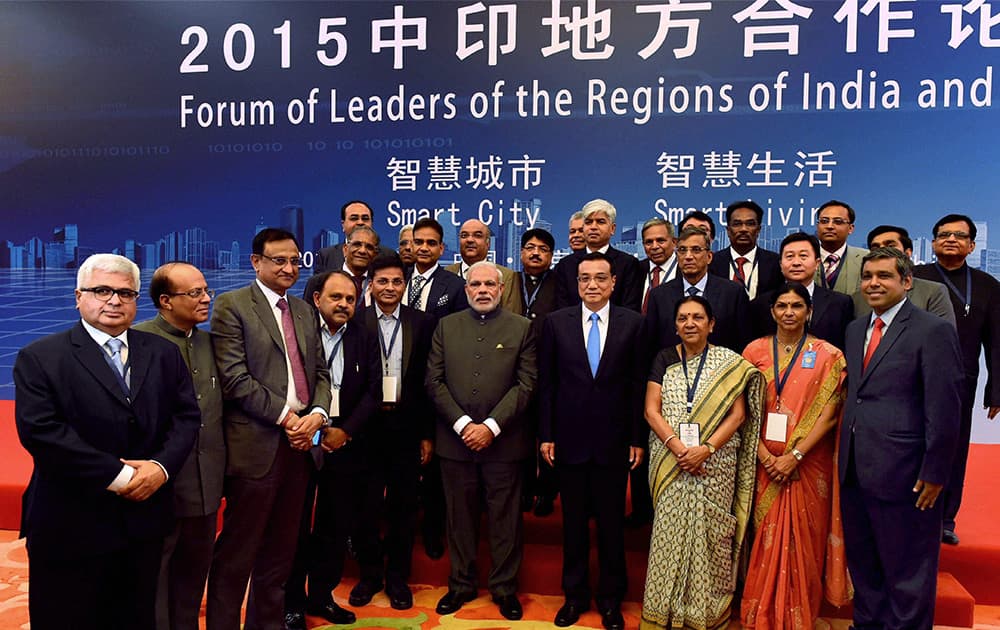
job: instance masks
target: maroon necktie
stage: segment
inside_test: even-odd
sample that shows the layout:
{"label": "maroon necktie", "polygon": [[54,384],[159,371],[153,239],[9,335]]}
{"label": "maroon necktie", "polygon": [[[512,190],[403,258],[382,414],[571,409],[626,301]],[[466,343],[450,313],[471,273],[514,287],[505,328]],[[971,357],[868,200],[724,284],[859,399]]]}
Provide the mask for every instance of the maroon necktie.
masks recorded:
{"label": "maroon necktie", "polygon": [[649,289],[647,291],[642,304],[641,312],[644,316],[647,311],[648,303],[650,292],[660,284],[660,276],[662,269],[659,265],[653,268]]}
{"label": "maroon necktie", "polygon": [[363,304],[363,291],[365,276],[363,275],[355,275],[351,277],[356,287],[356,303]]}
{"label": "maroon necktie", "polygon": [[863,371],[866,370],[870,361],[882,338],[882,331],[884,327],[884,322],[880,317],[876,317],[873,330],[871,335],[866,353],[863,360]]}
{"label": "maroon necktie", "polygon": [[743,265],[749,260],[742,256],[735,259],[736,266],[736,270],[734,274],[733,280],[741,282],[741,284],[746,285],[746,278],[744,274]]}
{"label": "maroon necktie", "polygon": [[294,385],[296,390],[296,396],[300,402],[306,402],[310,399],[309,390],[302,357],[299,351],[292,313],[286,300],[283,296],[276,305],[282,313],[282,326],[287,355],[290,361]]}

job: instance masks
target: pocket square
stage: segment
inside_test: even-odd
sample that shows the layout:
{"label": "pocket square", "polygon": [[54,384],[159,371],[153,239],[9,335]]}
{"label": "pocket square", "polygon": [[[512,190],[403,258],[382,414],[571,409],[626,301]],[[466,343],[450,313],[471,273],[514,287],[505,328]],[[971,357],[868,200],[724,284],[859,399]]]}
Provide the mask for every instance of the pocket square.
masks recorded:
{"label": "pocket square", "polygon": [[504,349],[504,347],[502,343],[498,343],[495,349]]}
{"label": "pocket square", "polygon": [[449,300],[449,296],[446,294],[440,297],[437,303],[438,308],[439,307],[448,305]]}

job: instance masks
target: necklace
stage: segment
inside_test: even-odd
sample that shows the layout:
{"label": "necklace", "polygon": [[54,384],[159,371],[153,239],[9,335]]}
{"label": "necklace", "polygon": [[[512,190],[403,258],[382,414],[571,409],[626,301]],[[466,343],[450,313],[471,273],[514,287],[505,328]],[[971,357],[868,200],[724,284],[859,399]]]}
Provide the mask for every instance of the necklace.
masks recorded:
{"label": "necklace", "polygon": [[793,348],[793,344],[797,342],[798,339],[791,342],[787,343],[779,339],[776,334],[776,340],[783,345],[783,349],[786,354],[791,353]]}

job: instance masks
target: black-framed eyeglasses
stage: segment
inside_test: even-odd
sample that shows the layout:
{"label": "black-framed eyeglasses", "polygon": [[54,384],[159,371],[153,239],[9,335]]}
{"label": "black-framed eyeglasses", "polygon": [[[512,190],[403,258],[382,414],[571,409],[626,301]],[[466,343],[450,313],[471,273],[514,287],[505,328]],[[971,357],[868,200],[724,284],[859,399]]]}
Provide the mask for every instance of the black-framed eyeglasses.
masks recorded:
{"label": "black-framed eyeglasses", "polygon": [[98,300],[106,302],[110,300],[113,295],[117,295],[122,302],[130,303],[135,301],[139,295],[139,292],[131,289],[124,288],[120,289],[116,289],[106,286],[97,286],[99,287],[80,288],[80,292],[86,292],[93,293]]}
{"label": "black-framed eyeglasses", "polygon": [[545,245],[538,245],[530,243],[522,247],[523,250],[529,252],[533,252],[537,251],[542,254],[547,254],[552,252],[552,249]]}
{"label": "black-framed eyeglasses", "polygon": [[970,233],[962,231],[939,231],[935,238],[942,241],[946,240],[951,237],[953,237],[957,240],[965,240],[970,238]]}
{"label": "black-framed eyeglasses", "polygon": [[216,294],[216,290],[207,288],[195,288],[185,292],[172,292],[167,294],[171,296],[180,296],[184,295],[193,299],[200,299],[203,295],[207,294],[210,298],[214,298]]}
{"label": "black-framed eyeglasses", "polygon": [[284,267],[290,263],[297,268],[302,260],[300,256],[286,257],[273,257],[261,254],[260,257],[267,259],[277,266],[280,267]]}
{"label": "black-framed eyeglasses", "polygon": [[840,217],[822,217],[817,220],[817,224],[826,225],[833,224],[839,227],[853,223],[849,219],[845,219]]}

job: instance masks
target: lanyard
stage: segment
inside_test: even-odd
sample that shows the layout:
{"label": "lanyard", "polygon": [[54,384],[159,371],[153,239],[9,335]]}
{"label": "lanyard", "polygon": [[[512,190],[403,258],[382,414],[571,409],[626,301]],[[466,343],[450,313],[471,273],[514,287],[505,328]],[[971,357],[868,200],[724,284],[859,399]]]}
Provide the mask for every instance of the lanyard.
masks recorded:
{"label": "lanyard", "polygon": [[825,265],[821,261],[820,268],[821,266],[820,273],[821,284],[824,288],[833,289],[848,255],[848,251],[845,249],[844,254],[837,263],[837,267],[832,275],[832,278],[828,283]]}
{"label": "lanyard", "polygon": [[707,343],[702,353],[697,370],[692,384],[689,380],[688,375],[686,349],[682,342],[681,347],[682,368],[684,373],[687,389],[687,401],[686,405],[688,414],[691,413],[696,390],[706,359],[709,346]]}
{"label": "lanyard", "polygon": [[537,295],[549,271],[547,269],[539,278],[535,289],[529,297],[527,290],[527,274],[525,274],[522,284],[522,290],[526,312],[530,309],[537,297]]}
{"label": "lanyard", "polygon": [[945,273],[944,270],[939,263],[935,263],[935,267],[944,282],[949,288],[964,304],[964,313],[966,317],[969,315],[971,306],[972,297],[971,268],[966,264],[966,285],[967,295],[963,295],[956,286]]}
{"label": "lanyard", "polygon": [[381,328],[381,322],[379,326],[379,340],[385,362],[385,373],[388,374],[389,370],[389,358],[397,338],[397,335],[400,329],[400,318],[395,318],[395,324],[388,346],[386,346],[385,340]]}
{"label": "lanyard", "polygon": [[773,345],[773,358],[774,380],[776,395],[775,410],[779,410],[781,393],[804,345],[807,335],[804,333],[798,344],[785,373],[783,377],[779,374],[779,361],[777,335],[774,335],[772,339]]}
{"label": "lanyard", "polygon": [[[331,381],[331,382],[336,389],[339,389],[341,384],[334,381],[333,365],[343,341],[343,336],[341,336],[334,345],[327,361],[328,369]],[[341,373],[341,382],[343,377]]]}
{"label": "lanyard", "polygon": [[[668,269],[664,270],[664,274],[660,281],[660,285],[665,284],[673,273],[677,265],[677,259],[678,258],[674,257],[673,261]],[[648,271],[648,286],[652,287],[652,283],[653,269]]]}
{"label": "lanyard", "polygon": [[741,284],[746,292],[749,294],[750,290],[750,281],[757,265],[758,260],[758,256],[755,256],[750,269],[749,273],[746,274],[745,281],[741,278],[741,268],[737,266],[735,259],[731,258],[730,263],[737,282]]}

